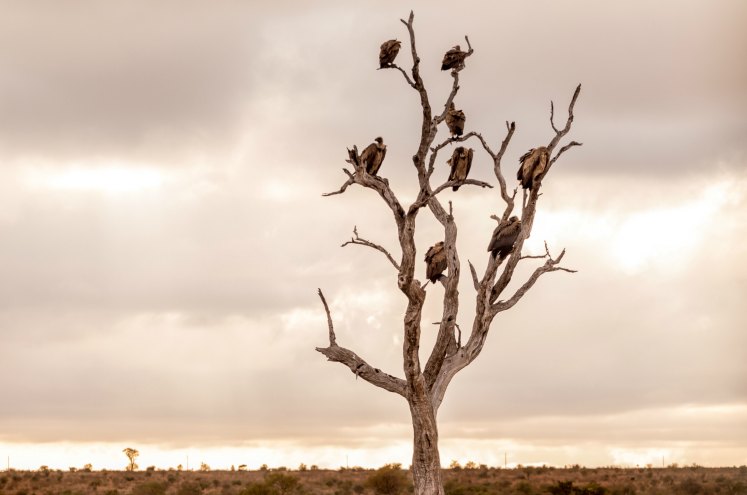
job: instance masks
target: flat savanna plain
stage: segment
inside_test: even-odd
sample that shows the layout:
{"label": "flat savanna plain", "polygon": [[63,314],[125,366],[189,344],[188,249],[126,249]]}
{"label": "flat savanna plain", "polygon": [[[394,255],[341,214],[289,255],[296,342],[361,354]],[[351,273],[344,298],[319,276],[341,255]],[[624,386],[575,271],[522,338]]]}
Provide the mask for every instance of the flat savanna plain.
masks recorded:
{"label": "flat savanna plain", "polygon": [[[13,470],[0,472],[0,495],[68,495],[89,494],[112,495],[198,495],[274,495],[307,494],[334,495],[411,493],[408,471],[397,469],[368,470],[360,468],[332,470],[319,469],[298,471],[280,468],[256,471],[179,471],[175,470],[117,471],[25,471]],[[509,470],[483,467],[473,469],[444,469],[444,482],[447,495],[511,495],[515,494],[586,495],[635,495],[702,494],[747,495],[747,466],[724,468],[686,467],[648,468],[588,468],[576,466],[570,468],[522,467]]]}

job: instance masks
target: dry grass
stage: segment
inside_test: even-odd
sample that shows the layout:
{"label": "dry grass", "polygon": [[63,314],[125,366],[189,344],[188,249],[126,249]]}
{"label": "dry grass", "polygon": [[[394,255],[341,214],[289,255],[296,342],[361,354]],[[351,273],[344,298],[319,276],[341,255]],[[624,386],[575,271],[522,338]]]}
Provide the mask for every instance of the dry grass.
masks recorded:
{"label": "dry grass", "polygon": [[[0,495],[69,495],[88,494],[111,495],[190,495],[291,494],[347,495],[375,493],[366,483],[374,471],[358,469],[343,469],[338,471],[324,470],[294,471],[208,471],[204,472],[152,471],[125,472],[121,471],[66,472],[58,471],[13,471],[0,473]],[[447,495],[510,495],[514,494],[587,495],[710,495],[747,495],[747,466],[728,468],[705,468],[696,466],[680,468],[585,468],[577,466],[571,468],[527,467],[515,469],[500,469],[488,468],[443,470]],[[293,481],[286,486],[268,485],[266,480]]]}

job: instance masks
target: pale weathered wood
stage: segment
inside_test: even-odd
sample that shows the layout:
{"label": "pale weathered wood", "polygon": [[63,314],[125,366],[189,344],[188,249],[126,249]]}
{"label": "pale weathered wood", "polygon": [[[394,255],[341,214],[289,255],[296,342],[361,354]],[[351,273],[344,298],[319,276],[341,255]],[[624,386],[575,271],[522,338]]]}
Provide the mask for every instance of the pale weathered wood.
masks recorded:
{"label": "pale weathered wood", "polygon": [[379,245],[367,240],[360,237],[357,231],[357,226],[353,229],[354,237],[342,244],[341,247],[344,247],[351,244],[364,246],[372,248],[379,251],[383,253],[394,267],[396,269],[399,271],[400,267],[388,250]]}
{"label": "pale weathered wood", "polygon": [[348,366],[355,375],[362,378],[372,384],[389,391],[396,393],[405,397],[406,384],[404,380],[385,373],[378,369],[371,366],[364,360],[355,353],[347,349],[337,345],[332,318],[328,305],[321,289],[319,289],[318,294],[323,304],[327,316],[329,337],[329,347],[317,347],[316,350],[326,356],[330,361],[339,362]]}
{"label": "pale weathered wood", "polygon": [[[403,207],[386,178],[368,175],[362,167],[357,147],[348,150],[348,162],[354,170],[342,169],[348,178],[338,190],[324,194],[330,196],[342,194],[354,184],[376,192],[393,213],[401,252],[399,261],[384,247],[359,236],[355,227],[353,237],[342,245],[361,245],[380,251],[397,271],[397,285],[407,301],[403,322],[403,379],[384,373],[370,365],[354,352],[337,345],[331,313],[323,294],[319,292],[328,320],[329,346],[316,349],[330,360],[345,365],[358,377],[376,386],[405,397],[410,410],[413,427],[413,454],[412,471],[415,493],[419,495],[444,495],[438,444],[437,413],[449,384],[455,375],[479,356],[487,339],[493,319],[519,302],[543,274],[558,271],[574,271],[560,266],[565,250],[553,259],[546,244],[544,256],[522,255],[523,243],[530,237],[543,178],[558,158],[569,149],[580,144],[574,141],[567,144],[549,161],[544,174],[530,191],[523,190],[520,217],[522,226],[511,253],[504,260],[485,251],[486,267],[481,279],[473,263],[468,262],[475,292],[475,314],[467,341],[463,345],[461,329],[458,322],[460,263],[457,245],[458,231],[451,200],[446,210],[438,193],[455,185],[474,185],[486,188],[494,187],[489,183],[472,179],[447,181],[433,188],[431,182],[440,150],[450,144],[476,139],[492,161],[503,207],[502,213],[489,215],[500,223],[514,213],[517,187],[510,191],[501,163],[516,129],[515,122],[506,122],[506,134],[495,152],[481,133],[473,131],[461,136],[452,136],[434,146],[439,124],[443,124],[450,105],[460,90],[459,77],[460,69],[450,71],[452,86],[440,113],[434,117],[428,93],[420,73],[420,59],[416,48],[413,12],[407,20],[400,20],[407,28],[412,57],[411,73],[393,63],[381,69],[394,69],[402,73],[407,84],[418,92],[422,116],[419,141],[412,160],[418,178],[419,190],[416,198],[407,208]],[[447,269],[439,284],[422,284],[414,276],[419,260],[415,240],[415,227],[418,214],[429,211],[442,227]],[[423,368],[419,359],[423,308],[428,291],[442,298],[442,312],[434,345]],[[518,262],[536,260],[544,260],[509,298],[499,299],[511,280]],[[554,104],[551,103],[551,126],[555,134],[547,147],[549,155],[571,129],[574,107],[580,92],[580,84],[572,97],[565,126],[557,130],[554,121]],[[469,56],[475,53],[466,35]],[[485,238],[487,247],[492,232],[488,231]]]}

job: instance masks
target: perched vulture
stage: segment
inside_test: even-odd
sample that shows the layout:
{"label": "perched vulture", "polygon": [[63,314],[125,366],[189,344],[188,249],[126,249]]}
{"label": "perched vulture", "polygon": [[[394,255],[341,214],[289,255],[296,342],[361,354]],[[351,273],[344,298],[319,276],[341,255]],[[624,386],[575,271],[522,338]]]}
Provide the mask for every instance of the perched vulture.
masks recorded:
{"label": "perched vulture", "polygon": [[538,147],[530,150],[518,159],[521,164],[517,174],[517,179],[521,182],[523,189],[533,189],[535,184],[541,179],[546,169],[548,163],[549,155],[548,151],[546,147]]}
{"label": "perched vulture", "polygon": [[453,102],[451,102],[445,118],[447,125],[452,136],[461,136],[463,133],[465,121],[465,113],[461,110],[456,110]]}
{"label": "perched vulture", "polygon": [[373,176],[377,175],[386,154],[386,145],[383,144],[383,140],[381,137],[377,137],[373,143],[366,147],[360,156],[361,163],[365,168],[366,172]]}
{"label": "perched vulture", "polygon": [[441,70],[446,70],[453,69],[458,71],[464,68],[464,61],[468,52],[462,52],[459,45],[457,45],[445,53],[442,63]]}
{"label": "perched vulture", "polygon": [[447,269],[447,264],[446,253],[443,241],[439,241],[426,252],[425,261],[427,265],[426,273],[426,277],[433,283],[437,282],[442,275],[443,271]]}
{"label": "perched vulture", "polygon": [[[450,181],[455,180],[464,181],[467,177],[471,167],[473,156],[473,149],[466,149],[460,146],[455,149],[451,158],[446,162],[450,165],[451,169],[448,179]],[[452,187],[454,191],[458,190],[460,186],[458,185]]]}
{"label": "perched vulture", "polygon": [[394,61],[400,49],[401,42],[395,39],[396,40],[389,40],[383,43],[380,48],[379,63],[380,61],[380,68],[385,68],[391,65]]}
{"label": "perched vulture", "polygon": [[489,245],[487,251],[491,252],[493,257],[500,256],[501,260],[510,254],[514,247],[514,244],[521,230],[521,222],[518,217],[513,216],[506,222],[501,222],[494,231]]}

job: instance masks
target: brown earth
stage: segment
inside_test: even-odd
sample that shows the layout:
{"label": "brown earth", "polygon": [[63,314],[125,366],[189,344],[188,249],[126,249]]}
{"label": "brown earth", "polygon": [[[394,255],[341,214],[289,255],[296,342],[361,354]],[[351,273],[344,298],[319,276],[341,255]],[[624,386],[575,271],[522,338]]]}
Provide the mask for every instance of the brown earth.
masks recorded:
{"label": "brown earth", "polygon": [[[281,468],[257,471],[202,471],[150,470],[133,472],[119,471],[8,471],[0,473],[0,495],[70,495],[87,494],[110,495],[214,495],[275,495],[300,494],[340,495],[396,493],[398,484],[374,483],[377,471],[357,468],[334,470],[318,470],[292,471]],[[530,495],[534,494],[567,495],[710,495],[747,495],[747,466],[724,468],[707,468],[696,466],[677,468],[587,468],[576,466],[570,468],[524,467],[513,469],[498,469],[481,466],[474,469],[444,469],[444,481],[447,495]],[[405,479],[405,471],[396,470],[395,474]]]}

